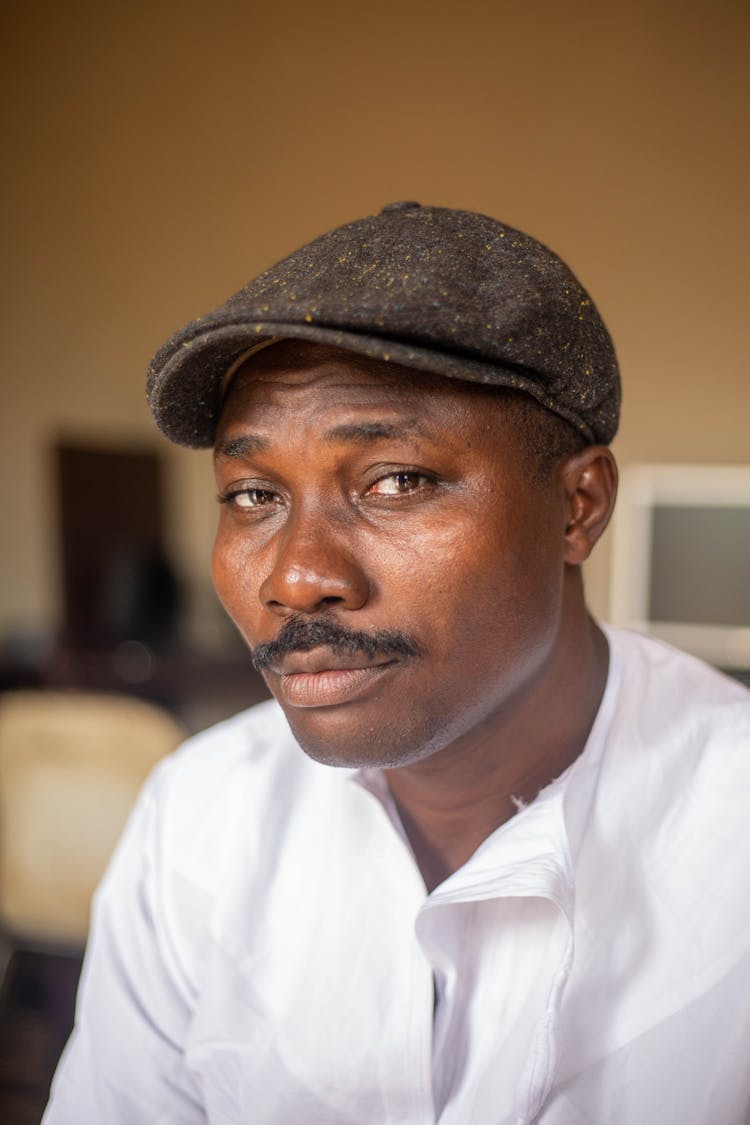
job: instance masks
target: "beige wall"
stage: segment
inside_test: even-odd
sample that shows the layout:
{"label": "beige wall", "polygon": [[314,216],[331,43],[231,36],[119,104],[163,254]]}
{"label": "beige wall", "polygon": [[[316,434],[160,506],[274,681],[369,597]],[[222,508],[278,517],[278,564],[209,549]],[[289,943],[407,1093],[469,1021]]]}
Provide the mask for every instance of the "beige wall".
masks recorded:
{"label": "beige wall", "polygon": [[[151,440],[141,387],[147,358],[171,330],[219,301],[257,271],[321,230],[400,198],[481,209],[528,230],[558,249],[591,289],[617,341],[625,379],[624,425],[615,447],[621,460],[750,461],[750,381],[747,370],[748,156],[747,5],[724,0],[502,3],[385,2],[361,8],[343,0],[306,4],[201,3],[55,4],[31,0],[6,18],[2,66],[10,161],[3,178],[5,241],[0,490],[3,518],[0,628],[46,628],[58,615],[53,505],[45,449],[55,434]],[[206,567],[214,517],[213,492],[205,456],[170,450],[170,523],[185,571],[207,599]],[[607,609],[607,545],[588,574],[592,602],[601,613]]]}

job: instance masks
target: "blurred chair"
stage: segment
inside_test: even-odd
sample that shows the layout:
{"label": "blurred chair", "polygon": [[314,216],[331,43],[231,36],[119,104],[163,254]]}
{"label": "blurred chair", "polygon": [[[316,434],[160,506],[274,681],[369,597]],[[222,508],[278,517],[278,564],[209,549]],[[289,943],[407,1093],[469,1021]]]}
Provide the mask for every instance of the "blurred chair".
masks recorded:
{"label": "blurred chair", "polygon": [[156,761],[177,746],[185,734],[174,718],[155,705],[129,697],[69,691],[19,691],[0,696],[0,925],[7,958],[17,948],[65,952],[82,949],[88,932],[90,900],[144,778]]}

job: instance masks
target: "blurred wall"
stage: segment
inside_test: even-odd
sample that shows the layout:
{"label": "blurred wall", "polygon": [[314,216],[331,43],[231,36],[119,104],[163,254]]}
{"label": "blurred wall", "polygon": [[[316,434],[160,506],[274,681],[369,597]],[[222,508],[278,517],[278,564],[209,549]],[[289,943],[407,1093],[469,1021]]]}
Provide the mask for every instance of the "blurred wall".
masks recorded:
{"label": "blurred wall", "polygon": [[[747,376],[748,148],[748,8],[731,0],[596,0],[444,3],[436,0],[358,6],[342,0],[264,5],[219,0],[111,5],[76,0],[62,5],[29,0],[3,6],[4,239],[0,496],[3,518],[0,629],[47,629],[59,619],[54,504],[47,448],[56,435],[114,441],[154,442],[142,392],[146,362],[165,336],[299,244],[328,228],[402,198],[482,210],[528,230],[560,251],[591,290],[617,342],[625,379],[625,414],[615,450],[622,460],[750,461],[750,380]],[[208,459],[163,445],[169,460],[169,529],[183,573],[193,586],[198,635],[210,619],[209,556],[215,512]],[[589,594],[597,612],[607,614],[608,564],[606,542],[588,571]]]}

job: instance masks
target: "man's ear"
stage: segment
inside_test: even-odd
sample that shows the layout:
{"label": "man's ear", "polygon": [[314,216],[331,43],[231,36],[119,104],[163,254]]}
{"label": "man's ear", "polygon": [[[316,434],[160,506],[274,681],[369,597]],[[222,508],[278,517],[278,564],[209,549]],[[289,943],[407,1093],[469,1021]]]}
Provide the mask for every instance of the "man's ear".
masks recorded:
{"label": "man's ear", "polygon": [[561,468],[561,478],[565,492],[568,513],[565,531],[565,562],[574,565],[580,565],[588,558],[594,546],[608,525],[616,497],[618,476],[617,466],[609,447],[602,445],[591,445],[566,459]]}

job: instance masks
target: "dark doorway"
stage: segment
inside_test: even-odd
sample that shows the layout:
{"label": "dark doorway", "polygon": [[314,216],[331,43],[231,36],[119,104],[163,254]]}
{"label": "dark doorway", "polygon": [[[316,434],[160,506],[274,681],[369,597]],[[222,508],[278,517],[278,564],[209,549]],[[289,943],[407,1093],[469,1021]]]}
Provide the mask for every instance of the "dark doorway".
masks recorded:
{"label": "dark doorway", "polygon": [[178,604],[176,581],[164,549],[162,464],[157,454],[149,451],[91,447],[61,441],[55,450],[61,549],[64,615],[62,641],[66,649],[90,651],[137,639],[157,650],[168,644],[175,629]]}

